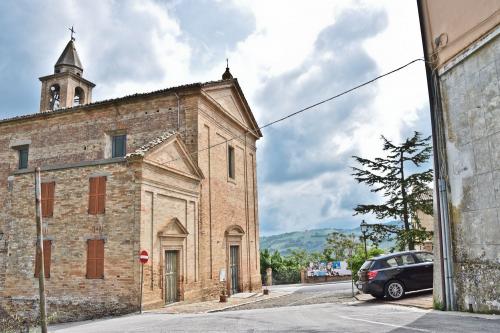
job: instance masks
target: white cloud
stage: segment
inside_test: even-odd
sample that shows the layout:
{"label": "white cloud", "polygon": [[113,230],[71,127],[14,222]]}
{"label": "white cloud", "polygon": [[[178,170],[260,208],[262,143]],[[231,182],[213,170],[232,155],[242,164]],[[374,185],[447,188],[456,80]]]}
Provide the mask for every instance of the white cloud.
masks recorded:
{"label": "white cloud", "polygon": [[[95,100],[154,90],[185,83],[219,79],[225,67],[225,56],[229,57],[231,70],[241,85],[258,121],[262,124],[337,93],[376,75],[386,72],[422,55],[417,10],[414,0],[352,1],[319,0],[307,2],[295,0],[265,0],[201,1],[179,0],[166,2],[150,0],[136,1],[77,1],[25,3],[0,3],[0,41],[7,46],[0,51],[0,74],[11,84],[2,86],[0,118],[38,111],[39,86],[36,77],[50,73],[69,36],[66,28],[74,24],[77,31],[77,48],[85,68],[84,76],[98,84],[93,93]],[[316,226],[346,226],[356,222],[349,208],[360,200],[376,200],[363,185],[356,185],[349,173],[350,153],[371,157],[381,154],[380,134],[399,141],[412,129],[427,131],[425,120],[429,117],[424,66],[420,63],[353,93],[264,132],[264,138],[259,144],[259,165],[262,170],[279,161],[268,147],[276,147],[276,154],[283,154],[283,171],[287,177],[268,179],[259,171],[261,225],[264,234],[312,228]],[[352,23],[352,36],[319,35],[355,10],[367,16]],[[19,57],[25,59],[24,73],[16,70]],[[26,98],[16,86],[22,86],[33,92]],[[349,38],[363,43],[349,45]],[[371,28],[378,33],[364,35]],[[372,22],[374,27],[366,27],[366,22]],[[319,37],[324,45],[316,44]]]}

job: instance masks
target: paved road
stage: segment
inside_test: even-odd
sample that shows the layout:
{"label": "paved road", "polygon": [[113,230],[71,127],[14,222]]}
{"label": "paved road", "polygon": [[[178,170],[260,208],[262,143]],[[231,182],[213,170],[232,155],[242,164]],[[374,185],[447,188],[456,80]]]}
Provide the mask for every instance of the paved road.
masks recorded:
{"label": "paved road", "polygon": [[495,333],[500,332],[500,321],[497,317],[455,313],[449,313],[398,306],[390,304],[369,302],[361,303],[352,301],[350,283],[328,284],[304,286],[300,285],[286,286],[274,286],[270,292],[279,290],[291,292],[290,295],[218,313],[189,315],[183,314],[174,315],[151,313],[140,315],[132,315],[116,318],[58,325],[50,327],[50,332],[71,333],[158,332],[270,332],[365,332],[373,333],[444,332],[468,332]]}
{"label": "paved road", "polygon": [[500,331],[500,320],[492,316],[475,316],[467,314],[446,313],[384,304],[373,304],[351,305],[335,303],[281,307],[273,309],[260,309],[193,315],[179,315],[153,314],[133,315],[111,319],[60,325],[49,328],[51,332],[66,333],[103,332],[101,333],[121,332],[237,332],[367,332],[374,333],[443,332],[469,333],[473,332],[490,333],[496,333]]}
{"label": "paved road", "polygon": [[225,311],[246,310],[264,308],[271,308],[287,306],[294,306],[312,304],[345,302],[347,300],[351,300],[352,295],[351,282],[341,282],[320,284],[306,285],[297,284],[297,285],[281,285],[269,287],[271,295],[275,291],[288,292],[291,294],[284,296],[256,303],[253,303],[237,307],[228,309]]}

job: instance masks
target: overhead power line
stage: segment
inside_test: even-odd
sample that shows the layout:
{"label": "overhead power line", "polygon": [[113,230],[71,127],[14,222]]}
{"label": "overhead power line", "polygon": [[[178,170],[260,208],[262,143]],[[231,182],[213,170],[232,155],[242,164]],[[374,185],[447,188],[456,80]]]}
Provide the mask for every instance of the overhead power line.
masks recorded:
{"label": "overhead power line", "polygon": [[[417,58],[401,66],[394,69],[346,90],[335,95],[320,101],[296,111],[285,116],[270,122],[262,126],[258,127],[259,130],[266,128],[302,113],[323,104],[338,98],[351,92],[361,88],[374,82],[384,77],[388,76],[397,72],[419,61],[425,62],[425,60],[421,58]],[[244,133],[230,138],[191,153],[189,153],[190,157],[196,155],[204,151],[211,149],[220,145],[225,144],[233,140],[241,138],[250,133],[257,135],[256,130],[247,129]],[[177,158],[161,163],[164,165],[175,161],[181,158]]]}

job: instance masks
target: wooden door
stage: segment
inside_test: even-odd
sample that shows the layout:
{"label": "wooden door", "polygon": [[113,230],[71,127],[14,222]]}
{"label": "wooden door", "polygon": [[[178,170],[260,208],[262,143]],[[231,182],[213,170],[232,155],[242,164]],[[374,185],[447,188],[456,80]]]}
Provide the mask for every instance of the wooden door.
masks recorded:
{"label": "wooden door", "polygon": [[165,251],[165,303],[172,303],[178,301],[178,271],[177,267],[178,261],[178,251]]}
{"label": "wooden door", "polygon": [[239,246],[230,246],[230,266],[231,288],[231,294],[235,294],[239,292]]}

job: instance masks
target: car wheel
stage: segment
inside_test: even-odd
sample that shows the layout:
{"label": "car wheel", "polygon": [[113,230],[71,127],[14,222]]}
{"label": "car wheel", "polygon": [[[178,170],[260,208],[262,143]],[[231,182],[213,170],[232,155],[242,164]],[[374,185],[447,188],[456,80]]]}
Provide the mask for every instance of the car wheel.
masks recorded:
{"label": "car wheel", "polygon": [[403,298],[405,294],[405,290],[403,285],[400,281],[392,280],[387,283],[385,287],[385,294],[389,300],[397,300]]}

